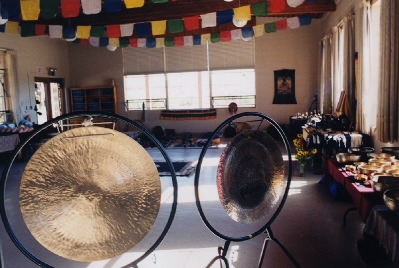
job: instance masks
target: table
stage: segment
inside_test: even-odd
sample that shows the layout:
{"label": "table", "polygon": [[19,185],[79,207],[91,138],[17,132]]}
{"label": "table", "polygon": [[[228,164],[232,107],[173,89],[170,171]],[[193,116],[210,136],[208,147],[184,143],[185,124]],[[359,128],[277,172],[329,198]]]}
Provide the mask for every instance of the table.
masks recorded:
{"label": "table", "polygon": [[[353,174],[348,173],[344,170],[342,165],[337,162],[335,158],[329,158],[328,161],[327,172],[339,183],[343,185],[350,196],[351,196],[356,208],[359,212],[362,219],[365,223],[367,219],[371,210],[374,205],[383,204],[382,194],[373,190],[373,188],[360,185],[353,182]],[[344,221],[345,223],[345,218],[348,211],[344,214]]]}
{"label": "table", "polygon": [[14,150],[18,144],[20,140],[18,134],[10,134],[12,135],[8,135],[0,136],[0,153]]}
{"label": "table", "polygon": [[382,205],[378,205],[373,207],[369,217],[368,218],[364,229],[364,233],[368,234],[377,240],[380,246],[384,248],[387,254],[390,258],[394,267],[399,267],[399,215],[389,210],[386,206]]}

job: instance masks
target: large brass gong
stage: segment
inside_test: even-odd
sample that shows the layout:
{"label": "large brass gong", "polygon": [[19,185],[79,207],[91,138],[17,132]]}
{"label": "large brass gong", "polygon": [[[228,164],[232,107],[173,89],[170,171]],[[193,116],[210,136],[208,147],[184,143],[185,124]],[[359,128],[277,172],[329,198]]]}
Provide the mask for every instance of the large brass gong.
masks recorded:
{"label": "large brass gong", "polygon": [[265,217],[273,208],[281,196],[284,186],[284,164],[281,152],[277,143],[265,132],[256,130],[249,130],[238,134],[234,137],[223,153],[220,160],[218,168],[218,176],[217,181],[219,198],[223,207],[228,215],[235,221],[248,224],[254,223]]}
{"label": "large brass gong", "polygon": [[70,130],[60,134],[47,142],[33,155],[26,168],[23,175],[20,190],[20,204],[24,220],[28,228],[39,243],[54,253],[68,259],[87,262],[111,258],[126,252],[140,242],[153,226],[160,208],[161,186],[159,175],[152,158],[137,142],[124,134],[114,130],[97,127],[83,127]]}

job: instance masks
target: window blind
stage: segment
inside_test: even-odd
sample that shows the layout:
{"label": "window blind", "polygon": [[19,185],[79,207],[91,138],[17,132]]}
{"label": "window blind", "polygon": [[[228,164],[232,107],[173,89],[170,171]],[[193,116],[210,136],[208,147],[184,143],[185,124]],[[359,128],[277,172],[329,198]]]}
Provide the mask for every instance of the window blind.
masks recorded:
{"label": "window blind", "polygon": [[211,44],[209,45],[210,55],[210,69],[213,70],[222,69],[249,68],[253,68],[255,64],[254,55],[255,47],[254,38],[250,39],[252,40],[247,41],[241,40],[237,40],[230,42],[223,42]]}

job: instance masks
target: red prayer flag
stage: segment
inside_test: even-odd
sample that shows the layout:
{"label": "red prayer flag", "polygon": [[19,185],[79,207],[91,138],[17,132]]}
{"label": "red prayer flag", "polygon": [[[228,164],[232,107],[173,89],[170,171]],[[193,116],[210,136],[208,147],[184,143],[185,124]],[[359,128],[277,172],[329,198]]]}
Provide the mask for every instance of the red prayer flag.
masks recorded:
{"label": "red prayer flag", "polygon": [[117,38],[121,37],[121,30],[120,25],[108,25],[107,27],[108,37],[111,38]]}
{"label": "red prayer flag", "polygon": [[89,39],[81,39],[80,42],[80,44],[85,45],[89,45]]}
{"label": "red prayer flag", "polygon": [[186,30],[190,31],[191,30],[195,30],[200,29],[201,25],[200,20],[200,16],[195,16],[191,17],[183,18]]}
{"label": "red prayer flag", "polygon": [[175,47],[180,47],[184,46],[184,37],[182,36],[180,37],[175,37]]}
{"label": "red prayer flag", "polygon": [[46,33],[47,25],[37,24],[35,26],[35,34],[38,35],[46,35]]}
{"label": "red prayer flag", "polygon": [[130,45],[133,47],[138,47],[138,39],[136,38],[130,38]]}
{"label": "red prayer flag", "polygon": [[232,40],[231,31],[223,31],[220,33],[221,41],[224,42],[230,42]]}
{"label": "red prayer flag", "polygon": [[286,0],[268,0],[269,2],[269,11],[272,13],[279,13],[285,10],[286,8]]}
{"label": "red prayer flag", "polygon": [[65,18],[77,17],[80,14],[81,2],[80,0],[62,0],[61,5],[62,16]]}
{"label": "red prayer flag", "polygon": [[277,29],[280,30],[286,30],[288,25],[287,21],[285,18],[284,20],[276,21]]}

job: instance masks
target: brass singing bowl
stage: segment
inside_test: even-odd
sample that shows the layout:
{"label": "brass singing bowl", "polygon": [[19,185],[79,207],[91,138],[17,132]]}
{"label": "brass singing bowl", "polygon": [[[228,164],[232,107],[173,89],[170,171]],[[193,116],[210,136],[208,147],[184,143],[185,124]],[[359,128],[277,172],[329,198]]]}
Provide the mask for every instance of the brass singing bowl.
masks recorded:
{"label": "brass singing bowl", "polygon": [[337,162],[342,163],[351,163],[360,161],[361,157],[361,155],[350,154],[346,153],[340,153],[336,155]]}
{"label": "brass singing bowl", "polygon": [[124,253],[141,241],[153,226],[160,208],[161,186],[159,175],[152,159],[142,146],[126,135],[111,129],[96,127],[81,127],[64,132],[51,139],[38,149],[29,162],[23,174],[20,189],[20,205],[24,220],[29,230],[39,243],[52,252],[65,258],[77,261],[88,262],[108,259]]}
{"label": "brass singing bowl", "polygon": [[358,169],[361,174],[370,175],[373,173],[382,173],[382,168],[380,166],[376,165],[362,165],[357,167],[359,168]]}
{"label": "brass singing bowl", "polygon": [[391,162],[395,160],[395,155],[390,154],[386,153],[369,153],[368,156],[372,158],[379,159],[389,159],[390,163]]}
{"label": "brass singing bowl", "polygon": [[383,195],[384,201],[386,205],[390,210],[395,212],[399,212],[399,189],[397,188],[393,189],[392,189],[385,191]]}
{"label": "brass singing bowl", "polygon": [[234,221],[247,224],[255,223],[265,217],[274,207],[281,196],[284,189],[284,164],[281,152],[278,145],[269,135],[262,131],[254,130],[249,130],[244,132],[237,134],[226,148],[221,157],[218,168],[218,176],[217,181],[219,198],[222,205],[226,212]]}

